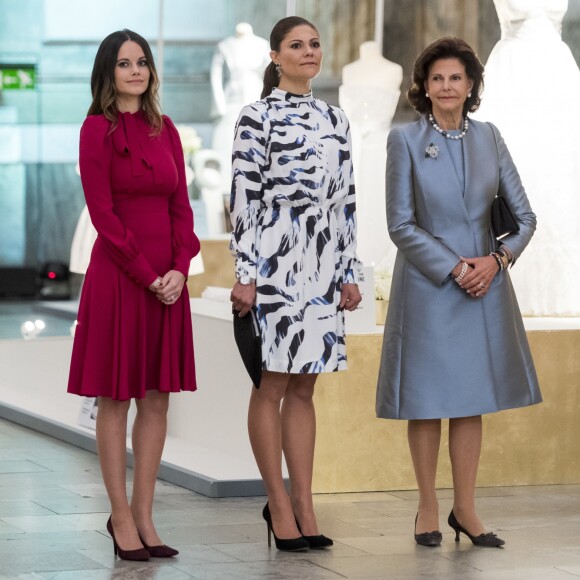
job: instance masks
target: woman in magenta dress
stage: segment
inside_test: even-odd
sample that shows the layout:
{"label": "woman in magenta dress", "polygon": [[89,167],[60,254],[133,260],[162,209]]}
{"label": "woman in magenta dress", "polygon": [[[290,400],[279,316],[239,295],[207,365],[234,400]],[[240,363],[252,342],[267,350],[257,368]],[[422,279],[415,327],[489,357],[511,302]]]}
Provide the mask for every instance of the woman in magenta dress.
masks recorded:
{"label": "woman in magenta dress", "polygon": [[[111,517],[107,523],[116,554],[125,559],[138,560],[176,555],[177,551],[162,544],[151,518],[155,483],[165,439],[169,393],[196,389],[190,309],[185,283],[191,258],[199,252],[200,245],[193,229],[193,217],[187,193],[182,148],[178,134],[171,120],[160,113],[157,99],[158,81],[150,48],[144,38],[128,29],[110,34],[99,46],[91,78],[92,103],[81,131],[80,148],[81,179],[91,219],[98,233],[82,291],[72,356],[68,392],[83,396],[98,397],[97,444],[103,478],[111,504]],[[132,398],[138,407],[132,434],[134,461],[133,491],[130,504],[126,492],[126,444],[127,414]]]}

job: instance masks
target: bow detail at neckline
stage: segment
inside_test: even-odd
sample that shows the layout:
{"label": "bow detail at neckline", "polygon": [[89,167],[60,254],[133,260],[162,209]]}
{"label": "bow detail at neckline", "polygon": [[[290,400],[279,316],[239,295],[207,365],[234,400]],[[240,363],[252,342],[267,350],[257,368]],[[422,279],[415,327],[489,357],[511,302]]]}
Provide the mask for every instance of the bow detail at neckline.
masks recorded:
{"label": "bow detail at neckline", "polygon": [[118,113],[118,124],[113,134],[113,138],[117,149],[120,153],[126,153],[130,156],[131,169],[133,177],[140,177],[145,175],[146,168],[150,169],[153,174],[153,183],[157,185],[164,182],[154,164],[151,160],[156,157],[151,147],[151,142],[152,138],[149,134],[151,127],[141,110],[136,113]]}

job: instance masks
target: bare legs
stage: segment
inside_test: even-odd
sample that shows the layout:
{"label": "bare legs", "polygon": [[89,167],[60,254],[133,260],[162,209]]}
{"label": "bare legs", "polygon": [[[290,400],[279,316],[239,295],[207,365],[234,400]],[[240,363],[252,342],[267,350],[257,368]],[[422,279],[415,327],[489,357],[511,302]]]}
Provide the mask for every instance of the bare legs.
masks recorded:
{"label": "bare legs", "polygon": [[[482,439],[482,423],[481,416],[449,419],[449,450],[452,467],[454,494],[454,512],[459,522],[473,535],[478,535],[486,531],[475,511],[475,489]],[[408,422],[408,439],[419,491],[419,503],[416,533],[429,532],[439,530],[438,505],[435,489],[435,482],[441,433],[441,419],[413,420]]]}
{"label": "bare legs", "polygon": [[[317,375],[292,375],[264,371],[260,389],[253,389],[248,414],[248,427],[251,445],[266,488],[275,533],[281,540],[300,537],[294,517],[300,522],[301,530],[304,535],[319,535],[313,510],[311,489],[316,425],[315,413],[312,398]],[[282,451],[285,456],[291,483],[291,492],[289,497],[284,484],[282,474]]]}
{"label": "bare legs", "polygon": [[157,546],[163,543],[157,534],[152,519],[152,510],[156,480],[166,437],[167,425],[167,414],[169,403],[169,393],[162,393],[155,391],[148,391],[145,399],[136,400],[137,414],[133,427],[132,437],[134,464],[133,492],[131,502],[131,510],[135,524],[146,544],[150,546]]}
{"label": "bare legs", "polygon": [[482,420],[480,416],[451,419],[449,427],[449,449],[452,467],[454,490],[454,501],[453,508],[455,516],[462,526],[475,536],[485,533],[485,528],[475,511],[475,488],[482,441]]}
{"label": "bare legs", "polygon": [[97,447],[104,482],[111,505],[112,522],[118,544],[124,550],[132,550],[142,548],[139,532],[148,545],[158,545],[162,543],[156,533],[151,517],[155,482],[165,439],[166,427],[166,416],[169,398],[168,394],[148,390],[146,398],[137,401],[137,416],[133,430],[133,446],[135,463],[132,500],[130,506],[126,491],[126,439],[127,417],[130,401],[118,401],[105,397],[100,397],[97,419]]}
{"label": "bare legs", "polygon": [[435,484],[441,433],[441,420],[409,420],[408,425],[408,439],[419,492],[419,501],[416,534],[439,530],[438,515],[438,502],[435,490]]}

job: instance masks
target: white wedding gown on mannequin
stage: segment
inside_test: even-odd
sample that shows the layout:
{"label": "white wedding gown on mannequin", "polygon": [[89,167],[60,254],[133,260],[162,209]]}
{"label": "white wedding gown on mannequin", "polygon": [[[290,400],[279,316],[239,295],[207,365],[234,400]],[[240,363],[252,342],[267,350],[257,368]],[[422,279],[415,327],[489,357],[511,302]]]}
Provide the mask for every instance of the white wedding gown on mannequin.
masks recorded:
{"label": "white wedding gown on mannequin", "polygon": [[350,122],[357,207],[357,254],[364,265],[391,272],[397,249],[389,238],[386,219],[385,179],[386,163],[386,142],[400,94],[399,88],[402,80],[402,70],[400,66],[383,58],[375,42],[366,42],[360,47],[361,58],[343,68],[343,83],[339,88],[339,102]]}
{"label": "white wedding gown on mannequin", "polygon": [[561,24],[568,5],[567,0],[494,0],[502,31],[501,39],[494,48],[485,67],[485,88],[480,109],[473,118],[493,122],[501,131],[520,174],[538,221],[536,233],[528,247],[510,273],[523,314],[539,316],[580,316],[580,118],[574,111],[574,103],[580,93],[580,71],[568,47],[561,39]]}

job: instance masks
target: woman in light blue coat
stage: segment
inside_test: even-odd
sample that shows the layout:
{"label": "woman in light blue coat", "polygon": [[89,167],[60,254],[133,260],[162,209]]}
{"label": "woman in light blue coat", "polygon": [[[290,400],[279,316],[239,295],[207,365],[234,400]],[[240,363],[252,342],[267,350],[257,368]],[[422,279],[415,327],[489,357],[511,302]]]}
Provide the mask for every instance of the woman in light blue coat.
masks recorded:
{"label": "woman in light blue coat", "polygon": [[[492,124],[468,120],[467,113],[477,110],[483,85],[483,68],[472,49],[461,39],[446,37],[433,42],[416,60],[408,100],[422,116],[418,122],[390,131],[387,149],[387,217],[390,236],[398,249],[395,265],[378,382],[376,410],[379,418],[408,420],[408,439],[419,491],[419,504],[415,527],[415,540],[421,545],[436,546],[441,543],[435,482],[442,418],[449,418],[449,442],[455,501],[447,522],[457,533],[464,532],[475,545],[497,547],[505,542],[487,530],[475,510],[475,489],[482,437],[482,414],[540,403],[541,395],[523,324],[508,272],[531,239],[537,224],[517,171],[499,131]],[[491,204],[498,191],[503,194],[520,228],[497,242],[490,225]]]}

